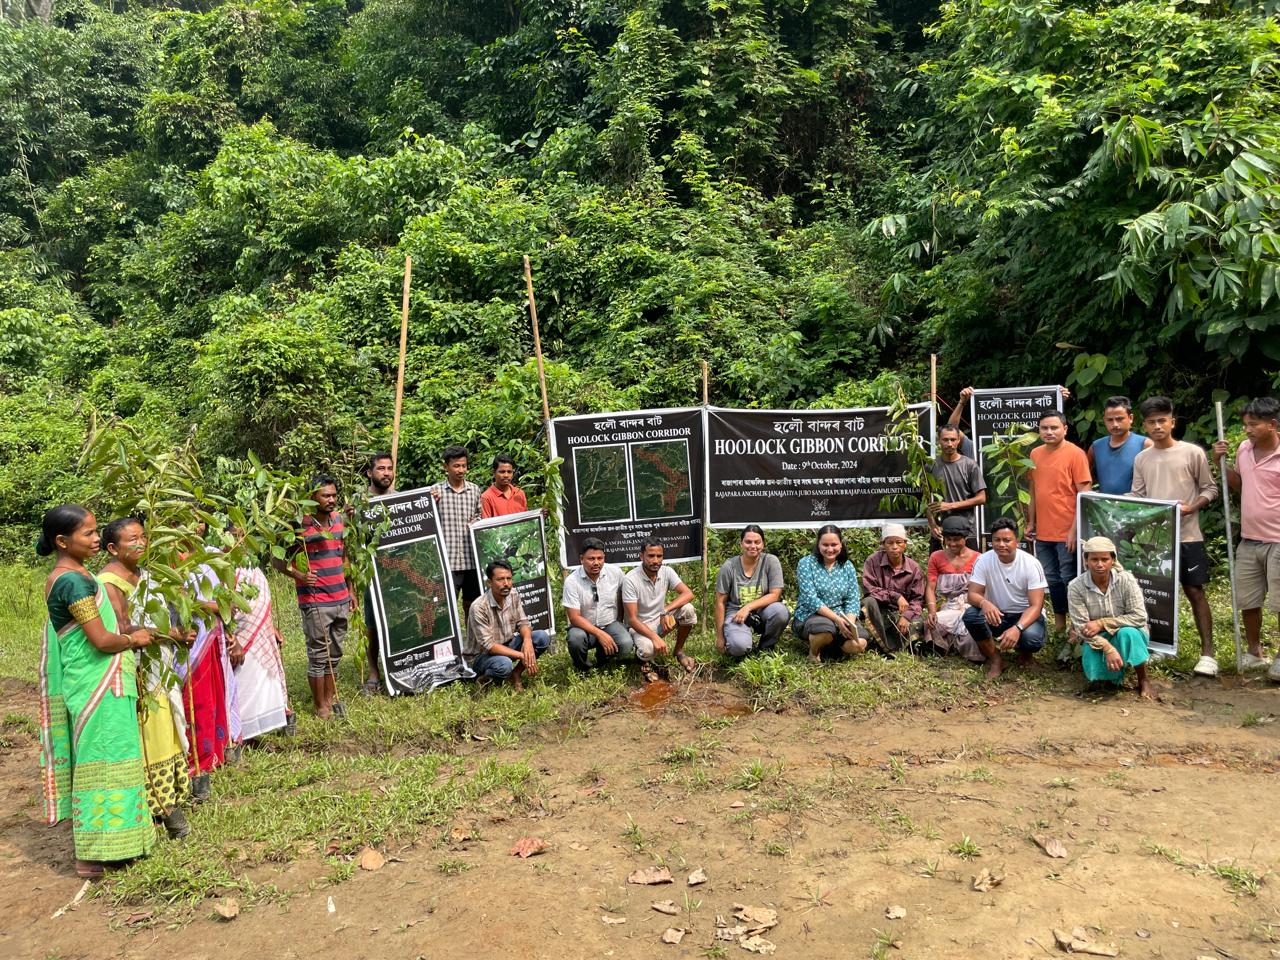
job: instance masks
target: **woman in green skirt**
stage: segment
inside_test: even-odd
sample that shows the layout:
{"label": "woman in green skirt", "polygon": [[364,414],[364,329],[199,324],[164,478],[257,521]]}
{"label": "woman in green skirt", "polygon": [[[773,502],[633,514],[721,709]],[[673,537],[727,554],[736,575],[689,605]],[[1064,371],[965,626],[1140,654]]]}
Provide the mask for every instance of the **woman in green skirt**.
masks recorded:
{"label": "woman in green skirt", "polygon": [[1068,585],[1068,603],[1073,641],[1087,644],[1082,651],[1082,667],[1089,682],[1107,681],[1117,685],[1122,684],[1126,667],[1134,667],[1141,697],[1153,699],[1153,689],[1147,676],[1148,646],[1148,620],[1144,598],[1135,578],[1116,563],[1116,547],[1107,537],[1092,537],[1081,546],[1086,569]]}
{"label": "woman in green skirt", "polygon": [[41,768],[48,824],[71,818],[78,875],[88,878],[101,877],[105,863],[126,861],[149,853],[154,841],[137,717],[136,657],[133,651],[152,643],[152,634],[145,628],[118,634],[116,615],[102,586],[83,564],[99,550],[100,540],[94,515],[77,505],[63,505],[47,511],[36,550],[41,557],[56,554],[56,563],[45,584],[48,617],[40,661]]}

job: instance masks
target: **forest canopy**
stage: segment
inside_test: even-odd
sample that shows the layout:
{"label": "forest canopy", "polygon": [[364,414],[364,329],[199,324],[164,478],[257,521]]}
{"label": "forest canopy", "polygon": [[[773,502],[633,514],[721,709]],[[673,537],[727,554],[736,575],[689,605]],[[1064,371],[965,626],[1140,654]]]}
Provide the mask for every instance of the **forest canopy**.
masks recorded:
{"label": "forest canopy", "polygon": [[545,459],[520,257],[533,262],[553,414],[698,402],[700,360],[710,363],[713,403],[780,407],[890,402],[899,386],[921,397],[930,353],[938,353],[943,397],[969,384],[1066,383],[1078,396],[1070,411],[1081,440],[1097,435],[1103,396],[1171,394],[1203,436],[1212,402],[1274,391],[1279,367],[1280,31],[1262,7],[1214,3],[973,0],[940,5],[864,0],[307,0],[154,5],[55,0],[48,19],[15,15],[0,25],[0,549],[26,552],[31,525],[51,502],[93,499],[73,466],[92,413],[117,415],[146,433],[189,434],[208,457],[250,454],[297,471],[389,443],[404,255],[415,262],[401,459],[408,478],[431,478],[445,443],[466,443],[480,459],[510,450],[528,471]]}

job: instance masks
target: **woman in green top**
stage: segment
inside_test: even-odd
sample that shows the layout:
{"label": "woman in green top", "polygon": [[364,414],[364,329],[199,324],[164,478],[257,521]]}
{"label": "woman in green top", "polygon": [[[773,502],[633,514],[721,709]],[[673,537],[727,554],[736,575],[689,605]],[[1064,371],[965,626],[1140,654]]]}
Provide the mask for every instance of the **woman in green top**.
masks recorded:
{"label": "woman in green top", "polygon": [[118,633],[116,615],[101,585],[83,563],[99,551],[100,541],[94,516],[77,505],[63,505],[47,511],[36,550],[41,557],[56,554],[56,563],[45,584],[48,617],[40,661],[41,764],[47,822],[52,825],[71,817],[78,874],[89,879],[101,876],[104,863],[130,860],[149,852],[155,839],[148,806],[138,724],[135,650],[152,643],[151,631],[139,629],[127,634]]}

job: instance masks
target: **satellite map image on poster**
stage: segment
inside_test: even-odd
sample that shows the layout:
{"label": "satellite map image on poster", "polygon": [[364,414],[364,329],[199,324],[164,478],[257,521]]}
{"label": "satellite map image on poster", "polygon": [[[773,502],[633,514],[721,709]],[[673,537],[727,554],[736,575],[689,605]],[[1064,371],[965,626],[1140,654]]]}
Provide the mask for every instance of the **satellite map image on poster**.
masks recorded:
{"label": "satellite map image on poster", "polygon": [[452,632],[445,589],[440,547],[435,537],[379,551],[376,558],[388,630],[389,647],[393,655],[451,636]]}
{"label": "satellite map image on poster", "polygon": [[636,519],[647,519],[691,515],[692,509],[688,444],[683,440],[631,444],[633,483],[635,493]]}
{"label": "satellite map image on poster", "polygon": [[600,523],[631,519],[625,447],[621,445],[596,447],[579,448],[574,451],[574,464],[580,520],[584,523]]}

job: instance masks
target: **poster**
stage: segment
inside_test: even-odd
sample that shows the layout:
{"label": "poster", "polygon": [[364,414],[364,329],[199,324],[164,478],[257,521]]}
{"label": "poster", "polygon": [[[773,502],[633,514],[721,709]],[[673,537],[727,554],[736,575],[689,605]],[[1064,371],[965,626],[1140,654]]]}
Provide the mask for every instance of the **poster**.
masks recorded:
{"label": "poster", "polygon": [[371,589],[372,615],[378,630],[385,688],[390,695],[427,691],[443,683],[473,675],[462,658],[460,625],[451,575],[443,547],[434,499],[426,488],[371,497],[365,516],[366,522],[387,526],[380,536],[374,559]]}
{"label": "poster", "polygon": [[989,535],[991,522],[1002,516],[1018,517],[1012,506],[1017,501],[1013,491],[1008,489],[1003,497],[996,493],[997,481],[989,471],[983,452],[994,436],[1006,433],[1012,427],[1037,433],[1040,415],[1047,410],[1062,411],[1061,388],[1055,384],[1031,387],[975,389],[970,398],[970,421],[975,455],[987,485],[987,504],[978,507],[979,533]]}
{"label": "poster", "polygon": [[[887,513],[880,507],[885,496],[904,495],[919,497],[919,490],[904,482],[905,452],[894,444],[905,442],[885,434],[890,422],[888,408],[829,410],[745,410],[708,407],[706,439],[709,525],[714,528],[737,528],[752,522],[766,528],[815,528],[831,523],[866,527],[897,519],[910,524],[925,523],[905,510]],[[933,428],[931,404],[910,406],[919,418],[920,441],[932,446]]]}
{"label": "poster", "polygon": [[703,497],[703,422],[700,408],[646,410],[558,418],[552,421],[552,455],[563,459],[560,469],[564,487],[560,521],[562,533],[561,558],[564,567],[577,566],[582,542],[591,536],[604,541],[608,562],[623,565],[638,564],[639,544],[651,536],[662,542],[667,564],[702,559]]}
{"label": "poster", "polygon": [[[1178,604],[1178,572],[1180,541],[1180,512],[1178,502],[1085,492],[1078,495],[1079,535],[1082,541],[1094,536],[1106,536],[1117,546],[1117,562],[1136,577],[1146,602],[1150,631],[1149,648],[1152,652],[1172,656],[1177,654]],[[1077,574],[1084,571],[1084,557],[1077,549]]]}
{"label": "poster", "polygon": [[547,568],[544,522],[541,511],[534,510],[476,521],[470,528],[473,555],[477,571],[482,573],[489,562],[499,559],[505,560],[513,566],[514,588],[518,593],[532,629],[555,633],[553,606]]}

